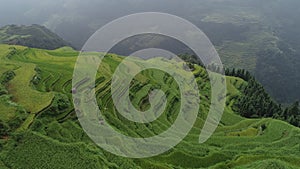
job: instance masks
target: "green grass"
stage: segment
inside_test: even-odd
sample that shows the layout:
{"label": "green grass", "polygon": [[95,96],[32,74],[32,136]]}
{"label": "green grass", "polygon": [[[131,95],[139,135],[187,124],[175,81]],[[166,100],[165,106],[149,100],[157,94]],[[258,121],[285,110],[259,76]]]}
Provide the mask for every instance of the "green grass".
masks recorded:
{"label": "green grass", "polygon": [[14,71],[16,73],[16,77],[8,83],[8,90],[13,96],[13,101],[21,105],[28,111],[32,113],[37,113],[50,104],[53,98],[53,93],[42,93],[32,89],[30,82],[33,78],[36,73],[34,69],[35,69],[35,65],[33,64],[23,64],[22,67]]}
{"label": "green grass", "polygon": [[[206,72],[202,67],[196,66],[194,71],[200,91],[201,103],[198,117],[195,124],[190,132],[182,142],[169,151],[159,156],[143,159],[130,159],[119,157],[102,150],[93,143],[84,132],[77,120],[75,113],[71,104],[64,108],[58,108],[59,100],[64,98],[71,102],[71,83],[74,64],[78,53],[69,48],[62,48],[53,51],[20,47],[16,46],[18,52],[9,58],[6,57],[12,49],[6,45],[0,45],[0,67],[14,71],[16,75],[7,85],[8,93],[4,95],[5,99],[0,99],[0,119],[10,124],[14,116],[20,115],[16,109],[24,108],[28,113],[27,118],[19,123],[19,130],[11,132],[7,139],[1,139],[0,160],[0,168],[130,168],[271,168],[300,168],[300,129],[278,120],[268,119],[248,119],[240,117],[234,108],[234,103],[240,96],[240,90],[247,86],[246,82],[241,79],[233,77],[227,77],[227,93],[225,110],[221,122],[212,137],[204,144],[198,144],[199,135],[207,115],[210,104],[210,83]],[[178,85],[173,78],[164,72],[156,70],[149,70],[141,72],[135,77],[130,89],[133,104],[137,109],[146,110],[149,106],[147,95],[151,88],[160,87],[167,95],[167,99],[170,103],[164,113],[154,122],[144,124],[131,122],[119,114],[113,106],[110,90],[111,75],[119,64],[125,58],[110,54],[104,58],[103,62],[99,68],[98,81],[96,88],[99,107],[104,111],[105,118],[115,129],[124,134],[136,137],[145,137],[155,135],[167,130],[177,117],[180,104],[176,98],[179,97]],[[161,57],[151,61],[156,63],[161,62]],[[33,82],[34,76],[38,79]],[[112,139],[106,139],[110,141],[117,141]],[[265,130],[261,126],[266,126]]]}
{"label": "green grass", "polygon": [[14,117],[15,117],[15,112],[17,111],[17,107],[11,104],[8,98],[4,96],[0,96],[0,120],[7,121],[8,121]]}
{"label": "green grass", "polygon": [[86,144],[80,143],[67,144],[59,142],[37,133],[33,133],[24,133],[22,136],[21,141],[15,149],[8,153],[7,157],[5,159],[5,165],[11,168],[26,168],[30,169],[34,168],[39,169],[62,168],[70,169],[77,168],[87,169],[105,167],[105,162],[100,158],[103,158],[103,155],[99,154],[88,148]]}
{"label": "green grass", "polygon": [[296,169],[296,167],[288,164],[289,163],[284,162],[280,160],[275,159],[272,159],[268,160],[264,160],[259,162],[255,162],[250,164],[239,167],[236,168],[239,169],[250,168],[257,169],[270,169],[268,168],[277,169]]}

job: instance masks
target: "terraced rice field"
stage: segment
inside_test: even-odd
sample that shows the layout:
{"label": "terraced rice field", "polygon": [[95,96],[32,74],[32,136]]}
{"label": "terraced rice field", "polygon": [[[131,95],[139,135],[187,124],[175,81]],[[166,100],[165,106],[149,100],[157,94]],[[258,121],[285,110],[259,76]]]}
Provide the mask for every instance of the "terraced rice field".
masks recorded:
{"label": "terraced rice field", "polygon": [[[0,45],[0,74],[10,71],[15,72],[15,77],[4,85],[7,90],[6,94],[0,95],[0,119],[11,127],[11,134],[4,138],[0,139],[0,168],[89,168],[221,168],[300,168],[300,129],[281,121],[270,119],[246,119],[239,116],[234,110],[234,101],[240,97],[240,90],[248,85],[245,81],[235,77],[227,77],[227,88],[226,107],[221,122],[212,137],[202,145],[198,143],[199,136],[207,115],[210,104],[210,82],[204,68],[195,65],[194,73],[200,92],[201,102],[198,117],[192,129],[182,142],[169,151],[161,155],[144,159],[130,159],[116,156],[97,147],[83,131],[77,119],[72,102],[72,75],[74,66],[78,53],[69,48],[63,48],[51,51],[14,46]],[[157,88],[161,89],[166,93],[168,104],[163,114],[153,122],[144,124],[132,122],[120,115],[113,104],[111,92],[111,75],[119,64],[124,58],[111,54],[106,56],[99,68],[95,87],[98,104],[103,113],[106,120],[117,132],[136,137],[147,137],[159,134],[168,129],[176,119],[180,105],[180,93],[177,82],[167,73],[152,69],[143,71],[134,78],[130,87],[130,98],[133,105],[138,109],[143,111],[149,109],[148,93],[153,89]]]}

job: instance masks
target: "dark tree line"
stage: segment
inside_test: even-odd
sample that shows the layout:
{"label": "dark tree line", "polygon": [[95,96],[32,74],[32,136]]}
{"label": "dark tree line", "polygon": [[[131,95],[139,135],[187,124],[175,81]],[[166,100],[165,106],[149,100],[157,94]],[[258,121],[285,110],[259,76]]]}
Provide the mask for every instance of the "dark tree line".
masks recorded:
{"label": "dark tree line", "polygon": [[296,102],[290,106],[284,109],[284,110],[277,118],[281,119],[282,120],[286,121],[293,125],[300,127],[300,116],[299,103],[298,101]]}
{"label": "dark tree line", "polygon": [[240,70],[230,69],[225,70],[225,75],[238,77],[246,81],[248,84],[242,91],[242,95],[237,101],[235,105],[237,110],[243,117],[252,118],[260,118],[265,117],[265,118],[269,117],[286,121],[295,126],[300,127],[300,117],[299,102],[296,102],[286,108],[282,108],[282,106],[272,99],[270,95],[266,92],[264,88],[248,71],[239,69]]}

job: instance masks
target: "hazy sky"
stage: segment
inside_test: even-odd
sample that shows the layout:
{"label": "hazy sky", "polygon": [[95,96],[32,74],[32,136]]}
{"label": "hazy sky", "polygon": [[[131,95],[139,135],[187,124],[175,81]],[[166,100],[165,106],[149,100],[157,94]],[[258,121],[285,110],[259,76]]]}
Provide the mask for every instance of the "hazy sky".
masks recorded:
{"label": "hazy sky", "polygon": [[[148,11],[155,12],[157,11],[162,12],[166,12],[176,14],[182,16],[191,12],[196,12],[202,10],[207,10],[216,9],[220,3],[222,7],[227,6],[231,6],[234,8],[235,5],[248,7],[251,6],[258,8],[264,5],[271,6],[277,3],[284,11],[288,7],[295,7],[299,8],[295,3],[299,2],[299,0],[263,0],[265,1],[257,0],[83,0],[9,0],[0,0],[1,5],[0,8],[0,25],[13,24],[11,23],[20,24],[30,24],[34,23],[43,24],[47,24],[50,26],[55,26],[59,22],[76,20],[94,18],[98,17],[103,23],[103,20],[108,20],[128,14],[139,12],[144,12]],[[298,10],[294,8],[293,10]]]}
{"label": "hazy sky", "polygon": [[87,0],[83,1],[79,0],[0,0],[1,5],[0,8],[0,25],[13,24],[30,24],[35,23],[42,24],[46,24],[50,26],[55,26],[58,22],[62,22],[65,20],[71,21],[74,20],[87,19],[87,16],[95,18],[96,16],[103,19],[109,19],[132,13],[138,12],[151,11],[168,11],[168,9],[176,10],[176,5],[183,7],[181,2],[181,5],[178,5],[179,0],[164,0],[166,1],[156,0],[147,1],[141,0]]}
{"label": "hazy sky", "polygon": [[[87,39],[93,32],[114,19],[130,14],[140,12],[164,12],[177,15],[186,19],[197,25],[197,22],[207,15],[222,17],[223,22],[231,22],[232,18],[236,18],[236,16],[240,16],[250,8],[250,11],[254,12],[254,15],[260,15],[261,10],[266,13],[270,11],[272,16],[274,11],[294,11],[300,8],[296,5],[290,5],[296,2],[299,4],[300,0],[213,0],[83,0],[0,0],[0,27],[9,24],[23,24],[27,25],[36,24],[40,24],[49,28],[76,46],[82,45],[82,42],[77,41]],[[79,36],[74,40],[74,35]],[[280,16],[286,16],[284,14]]]}
{"label": "hazy sky", "polygon": [[84,39],[105,24],[117,18],[130,14],[140,12],[165,12],[173,14],[182,15],[181,13],[186,13],[190,10],[185,9],[189,4],[200,1],[194,0],[187,0],[190,2],[179,0],[84,0],[86,1],[78,0],[0,0],[1,5],[0,8],[0,27],[9,24],[23,24],[27,25],[36,24],[40,24],[44,25],[77,46],[80,45],[72,39],[74,35],[83,36],[78,39]]}

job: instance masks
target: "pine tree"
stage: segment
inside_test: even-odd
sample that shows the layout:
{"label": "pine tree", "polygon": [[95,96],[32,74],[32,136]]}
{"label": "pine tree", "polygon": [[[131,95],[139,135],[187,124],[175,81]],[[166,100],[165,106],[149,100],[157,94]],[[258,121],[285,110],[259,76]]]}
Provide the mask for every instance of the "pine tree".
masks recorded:
{"label": "pine tree", "polygon": [[292,116],[298,115],[300,111],[299,110],[299,103],[297,100],[291,107],[289,111],[289,114],[287,115]]}
{"label": "pine tree", "polygon": [[282,106],[273,100],[270,96],[265,90],[263,86],[252,76],[250,72],[242,69],[226,69],[225,74],[229,76],[233,76],[241,78],[249,83],[247,86],[241,89],[242,94],[241,98],[236,101],[235,105],[235,109],[239,112],[241,116],[249,118],[254,117],[270,117],[286,121],[293,125],[300,127],[300,115],[299,102],[296,102],[287,108],[283,110]]}

